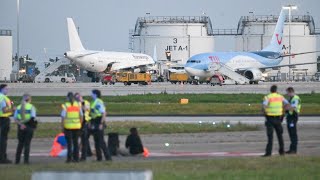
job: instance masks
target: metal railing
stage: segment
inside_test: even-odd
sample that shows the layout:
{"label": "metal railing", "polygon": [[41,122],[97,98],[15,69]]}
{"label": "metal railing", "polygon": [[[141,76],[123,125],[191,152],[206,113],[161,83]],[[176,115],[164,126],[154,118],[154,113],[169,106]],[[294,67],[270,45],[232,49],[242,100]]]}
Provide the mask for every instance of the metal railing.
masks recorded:
{"label": "metal railing", "polygon": [[296,73],[292,75],[289,77],[288,73],[268,73],[268,75],[265,79],[265,81],[272,82],[284,82],[288,81],[303,82],[307,82],[311,81],[320,82],[320,78],[319,75],[307,75],[307,73]]}
{"label": "metal railing", "polygon": [[205,16],[147,16],[145,17],[138,17],[137,21],[136,22],[134,33],[134,36],[139,36],[141,32],[141,28],[147,23],[155,23],[164,24],[169,23],[167,24],[184,23],[201,23],[206,24],[207,28],[207,31],[208,35],[212,35],[212,24],[210,18],[211,17]]}
{"label": "metal railing", "polygon": [[0,36],[12,36],[12,31],[10,30],[4,30],[0,29]]}
{"label": "metal railing", "polygon": [[[278,18],[278,16],[274,15],[253,15],[251,16],[241,16],[244,18],[241,20],[248,22],[277,22]],[[313,20],[313,17],[309,15],[292,15],[291,17],[291,21],[294,22],[308,22]],[[286,16],[286,22],[289,22],[289,16]]]}
{"label": "metal railing", "polygon": [[[252,22],[272,23],[276,23],[278,19],[278,16],[272,15],[253,15],[249,16],[242,16],[239,21],[238,26],[238,33],[243,35],[244,29],[247,23]],[[316,33],[315,29],[315,25],[313,17],[309,15],[292,15],[291,18],[291,22],[304,22],[308,24],[310,30],[310,34],[313,35]],[[286,16],[286,18],[285,22],[289,22],[289,16]]]}
{"label": "metal railing", "polygon": [[146,23],[207,23],[208,21],[209,16],[149,16],[145,17],[140,17],[139,16],[138,21]]}
{"label": "metal railing", "polygon": [[213,29],[213,35],[241,35],[238,31],[237,29]]}

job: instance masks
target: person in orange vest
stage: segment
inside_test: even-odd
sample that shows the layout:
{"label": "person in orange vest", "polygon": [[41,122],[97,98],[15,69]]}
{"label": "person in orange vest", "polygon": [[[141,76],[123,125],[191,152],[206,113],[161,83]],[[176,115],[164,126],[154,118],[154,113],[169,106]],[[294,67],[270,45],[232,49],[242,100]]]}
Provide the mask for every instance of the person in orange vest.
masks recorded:
{"label": "person in orange vest", "polygon": [[279,153],[280,155],[284,155],[284,150],[283,131],[282,124],[284,112],[284,106],[290,105],[289,104],[289,102],[281,95],[277,93],[277,87],[276,85],[272,85],[270,89],[271,93],[268,95],[264,97],[263,104],[263,111],[266,118],[265,124],[267,132],[268,142],[266,146],[266,150],[264,155],[263,156],[263,157],[267,157],[272,155],[273,135],[273,129],[275,129],[277,136],[279,144]]}
{"label": "person in orange vest", "polygon": [[8,135],[10,128],[10,118],[15,110],[15,107],[12,106],[12,102],[7,96],[7,94],[9,90],[7,86],[7,84],[1,84],[0,87],[0,164],[8,164],[13,162],[7,158],[7,143]]}
{"label": "person in orange vest", "polygon": [[64,104],[62,104],[61,121],[61,125],[65,135],[67,143],[67,158],[66,163],[72,162],[79,162],[79,147],[78,140],[80,136],[81,132],[81,127],[83,119],[83,117],[82,119],[83,113],[81,109],[81,105],[77,102],[75,101],[74,96],[72,92],[67,93],[67,102]]}
{"label": "person in orange vest", "polygon": [[64,133],[62,132],[63,133],[59,133],[55,138],[53,142],[53,144],[50,152],[50,156],[55,157],[59,157],[57,156],[61,157],[66,156],[67,152],[66,147],[67,149],[67,145]]}

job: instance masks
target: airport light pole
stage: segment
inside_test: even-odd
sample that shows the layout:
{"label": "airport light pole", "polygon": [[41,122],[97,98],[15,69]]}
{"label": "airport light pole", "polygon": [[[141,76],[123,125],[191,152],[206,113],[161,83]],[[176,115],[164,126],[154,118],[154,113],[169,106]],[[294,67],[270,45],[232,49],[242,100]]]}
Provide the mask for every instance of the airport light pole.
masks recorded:
{"label": "airport light pole", "polygon": [[293,5],[286,5],[288,6],[284,6],[283,9],[285,9],[289,10],[289,56],[290,54],[289,59],[289,80],[291,80],[291,66],[290,68],[291,62],[291,17],[292,19],[291,12],[292,10],[296,10],[297,8],[297,6]]}
{"label": "airport light pole", "polygon": [[18,64],[17,68],[18,66],[18,73],[20,69],[20,65],[19,52],[19,14],[20,6],[19,8],[20,0],[17,0],[17,52]]}

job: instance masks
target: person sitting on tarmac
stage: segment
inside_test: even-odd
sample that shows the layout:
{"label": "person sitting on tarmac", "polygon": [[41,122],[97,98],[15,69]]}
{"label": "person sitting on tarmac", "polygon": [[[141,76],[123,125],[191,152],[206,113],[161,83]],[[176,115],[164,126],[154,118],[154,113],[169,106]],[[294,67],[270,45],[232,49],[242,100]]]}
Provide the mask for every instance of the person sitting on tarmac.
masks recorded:
{"label": "person sitting on tarmac", "polygon": [[58,134],[57,134],[53,142],[52,147],[50,152],[50,156],[55,157],[66,157],[67,155],[67,143],[65,138],[65,134],[62,132]]}
{"label": "person sitting on tarmac", "polygon": [[137,128],[133,127],[130,130],[130,135],[128,135],[126,141],[125,145],[126,149],[120,150],[119,154],[124,155],[122,156],[134,155],[138,155],[144,153],[144,149],[142,143],[142,142],[138,133],[138,132]]}

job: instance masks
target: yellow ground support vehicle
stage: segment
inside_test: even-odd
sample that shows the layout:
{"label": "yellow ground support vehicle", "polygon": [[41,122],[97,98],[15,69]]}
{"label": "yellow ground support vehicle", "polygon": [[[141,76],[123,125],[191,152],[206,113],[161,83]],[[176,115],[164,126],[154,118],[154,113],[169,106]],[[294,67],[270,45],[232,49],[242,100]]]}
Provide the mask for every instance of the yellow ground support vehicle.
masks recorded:
{"label": "yellow ground support vehicle", "polygon": [[151,81],[151,75],[147,73],[138,73],[125,72],[121,73],[117,73],[117,82],[123,82],[125,86],[133,84],[148,85]]}
{"label": "yellow ground support vehicle", "polygon": [[187,74],[185,73],[170,73],[169,80],[172,84],[180,83],[181,85],[181,83],[186,84],[188,82],[189,78]]}

